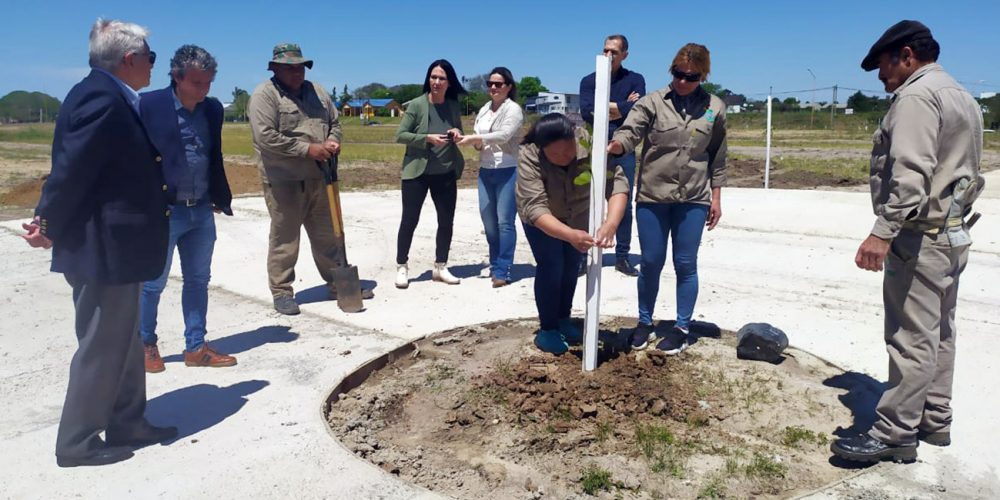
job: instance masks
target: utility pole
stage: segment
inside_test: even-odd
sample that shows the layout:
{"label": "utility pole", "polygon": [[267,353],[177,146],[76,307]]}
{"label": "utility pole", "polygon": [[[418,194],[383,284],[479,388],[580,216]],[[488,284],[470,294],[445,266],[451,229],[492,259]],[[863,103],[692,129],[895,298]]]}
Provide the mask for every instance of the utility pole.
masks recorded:
{"label": "utility pole", "polygon": [[831,122],[830,129],[832,133],[834,126],[834,119],[836,107],[837,99],[837,94],[838,86],[835,84],[832,89],[833,94],[832,98],[831,109]]}
{"label": "utility pole", "polygon": [[807,70],[813,78],[812,95],[810,105],[811,110],[810,125],[810,129],[812,129],[814,125],[815,107],[816,85],[816,77],[811,69],[807,68]]}

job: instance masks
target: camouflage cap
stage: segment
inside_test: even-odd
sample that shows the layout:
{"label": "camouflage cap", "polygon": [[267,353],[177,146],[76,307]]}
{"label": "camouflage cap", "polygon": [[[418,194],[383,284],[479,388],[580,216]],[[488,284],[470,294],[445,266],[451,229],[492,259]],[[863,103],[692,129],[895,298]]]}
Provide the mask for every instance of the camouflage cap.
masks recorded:
{"label": "camouflage cap", "polygon": [[274,46],[272,60],[269,62],[268,69],[273,69],[273,64],[304,64],[307,68],[311,69],[313,65],[313,61],[302,56],[301,48],[298,44],[290,43],[280,43]]}

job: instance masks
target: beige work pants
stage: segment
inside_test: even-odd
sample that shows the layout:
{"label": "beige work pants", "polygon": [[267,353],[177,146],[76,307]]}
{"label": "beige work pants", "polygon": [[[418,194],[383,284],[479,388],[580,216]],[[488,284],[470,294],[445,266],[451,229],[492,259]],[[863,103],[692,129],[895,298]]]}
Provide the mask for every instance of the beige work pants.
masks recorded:
{"label": "beige work pants", "polygon": [[952,248],[945,234],[929,235],[904,229],[894,240],[886,259],[883,289],[885,316],[885,339],[889,356],[889,384],[876,407],[877,419],[871,432],[872,436],[891,444],[915,444],[917,429],[929,432],[949,432],[952,419],[951,399],[955,352],[955,314],[960,276],[967,263],[969,246]]}
{"label": "beige work pants", "polygon": [[303,181],[263,182],[264,198],[271,218],[267,264],[269,283],[272,296],[293,295],[294,271],[298,256],[301,227],[304,226],[309,239],[315,264],[321,276],[328,286],[332,286],[334,280],[332,270],[346,263],[344,241],[334,236],[325,183],[323,179],[311,179]]}

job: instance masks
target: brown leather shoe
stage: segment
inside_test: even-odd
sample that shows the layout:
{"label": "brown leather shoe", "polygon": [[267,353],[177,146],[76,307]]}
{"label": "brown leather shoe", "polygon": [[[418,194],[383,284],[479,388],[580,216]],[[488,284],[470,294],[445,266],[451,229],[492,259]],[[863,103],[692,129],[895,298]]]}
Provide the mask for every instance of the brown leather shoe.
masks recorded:
{"label": "brown leather shoe", "polygon": [[208,343],[204,343],[200,348],[192,352],[184,350],[184,361],[186,366],[193,367],[227,367],[237,365],[237,360],[235,357],[223,354],[216,351],[211,348]]}
{"label": "brown leather shoe", "polygon": [[493,278],[492,279],[492,287],[495,288],[499,288],[505,286],[509,284],[509,281],[501,279]]}
{"label": "brown leather shoe", "polygon": [[144,345],[144,358],[145,372],[150,373],[157,373],[165,371],[165,366],[163,360],[158,351],[157,344],[151,345]]}

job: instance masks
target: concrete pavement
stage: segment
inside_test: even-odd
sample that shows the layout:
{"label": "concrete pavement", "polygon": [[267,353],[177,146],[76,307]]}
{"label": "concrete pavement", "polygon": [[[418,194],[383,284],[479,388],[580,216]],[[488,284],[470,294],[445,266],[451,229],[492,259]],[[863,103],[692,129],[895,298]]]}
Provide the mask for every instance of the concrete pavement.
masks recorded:
{"label": "concrete pavement", "polygon": [[[5,453],[0,454],[0,493],[13,498],[86,496],[190,498],[194,497],[411,498],[434,495],[399,481],[341,448],[327,433],[319,410],[326,392],[358,365],[409,340],[450,327],[535,314],[532,291],[533,259],[520,233],[513,284],[497,290],[477,276],[487,252],[474,191],[462,190],[460,194],[451,266],[464,283],[454,287],[430,281],[434,233],[433,207],[428,203],[410,254],[411,274],[418,277],[406,291],[393,288],[395,239],[400,212],[399,192],[343,193],[349,259],[376,288],[366,312],[349,316],[324,299],[324,288],[304,244],[297,269],[301,317],[283,317],[272,311],[265,273],[267,214],[261,198],[241,198],[234,203],[235,217],[219,217],[209,316],[209,340],[239,358],[239,366],[228,369],[185,368],[178,355],[183,347],[178,265],[160,305],[160,346],[168,362],[166,373],[147,376],[150,418],[158,423],[180,425],[182,438],[168,446],[143,448],[131,460],[105,468],[57,469],[52,453],[70,358],[74,350],[70,290],[60,276],[48,273],[48,253],[28,248],[18,237],[20,220],[0,224],[0,300],[7,319],[0,327],[0,398],[6,411],[0,418]],[[706,234],[700,256],[701,293],[695,317],[733,330],[750,321],[767,321],[787,331],[793,345],[811,351],[841,366],[885,380],[887,358],[882,340],[881,275],[857,270],[852,257],[873,222],[866,193],[743,189],[724,189],[721,227]],[[864,488],[920,495],[940,489],[973,497],[1000,496],[995,418],[1000,411],[1000,364],[995,353],[1000,352],[1000,221],[1000,179],[991,172],[987,196],[976,205],[984,217],[973,231],[974,243],[960,293],[953,444],[950,448],[920,447],[921,463],[908,466],[883,464],[863,476]],[[604,268],[602,314],[635,316],[635,281]],[[673,275],[665,270],[656,319],[671,319],[673,312]],[[582,315],[583,286],[574,305]],[[829,422],[831,430],[851,422]],[[834,489],[817,495],[837,496]]]}

